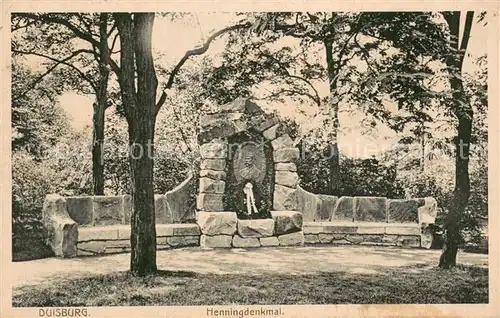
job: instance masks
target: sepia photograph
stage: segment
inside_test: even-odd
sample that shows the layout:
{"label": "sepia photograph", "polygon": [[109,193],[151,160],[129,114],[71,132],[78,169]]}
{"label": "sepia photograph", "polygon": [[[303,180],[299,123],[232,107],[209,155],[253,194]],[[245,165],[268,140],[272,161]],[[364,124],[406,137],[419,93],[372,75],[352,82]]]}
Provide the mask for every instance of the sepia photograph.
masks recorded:
{"label": "sepia photograph", "polygon": [[[488,231],[489,163],[488,75],[490,35],[498,18],[498,11],[321,11],[225,12],[214,9],[210,12],[13,11],[3,27],[10,28],[10,140],[11,200],[11,232],[4,231],[11,248],[9,277],[12,309],[35,308],[31,313],[40,317],[86,317],[97,307],[201,306],[200,315],[208,317],[292,317],[295,305],[424,304],[489,304],[491,283]],[[175,317],[164,310],[157,317]]]}

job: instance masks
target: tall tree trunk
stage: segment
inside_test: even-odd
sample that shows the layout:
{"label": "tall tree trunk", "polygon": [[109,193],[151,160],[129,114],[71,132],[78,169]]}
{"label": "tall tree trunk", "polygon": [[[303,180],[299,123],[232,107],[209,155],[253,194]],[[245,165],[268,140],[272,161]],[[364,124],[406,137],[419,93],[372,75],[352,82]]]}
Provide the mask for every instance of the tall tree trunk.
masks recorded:
{"label": "tall tree trunk", "polygon": [[109,54],[107,28],[108,21],[108,17],[107,13],[101,13],[99,19],[100,41],[100,45],[99,49],[100,53],[99,60],[99,80],[96,93],[96,101],[93,105],[93,136],[92,153],[93,189],[93,195],[104,195],[104,159],[103,155],[105,119],[105,111],[107,107],[107,95],[108,81],[110,72],[109,65]]}
{"label": "tall tree trunk", "polygon": [[[131,271],[134,275],[143,276],[156,273],[156,243],[155,212],[153,188],[153,140],[155,127],[157,78],[154,69],[151,44],[152,40],[152,29],[154,21],[154,13],[116,13],[115,17],[120,34],[121,51],[120,64],[121,72],[119,78],[122,95],[122,100],[128,124],[129,138],[129,156],[132,192],[133,210],[131,222]],[[137,74],[137,89],[135,85],[135,74]]]}
{"label": "tall tree trunk", "polygon": [[472,24],[473,12],[467,12],[462,42],[459,46],[459,34],[460,12],[446,12],[444,16],[449,26],[452,37],[452,46],[458,51],[446,59],[446,63],[450,71],[457,75],[451,77],[450,82],[451,89],[453,90],[453,100],[455,104],[453,108],[454,113],[458,120],[457,135],[455,142],[456,149],[455,154],[455,162],[456,166],[455,173],[455,187],[451,204],[445,223],[446,234],[444,246],[439,263],[439,267],[444,268],[449,268],[456,265],[456,258],[461,238],[459,224],[463,216],[466,209],[470,192],[470,183],[468,169],[473,115],[473,111],[468,98],[464,91],[461,72]]}
{"label": "tall tree trunk", "polygon": [[422,122],[421,127],[422,127],[421,132],[420,145],[421,149],[420,168],[421,172],[424,172],[425,170],[425,140],[424,125]]}
{"label": "tall tree trunk", "polygon": [[104,195],[104,161],[103,154],[104,132],[104,120],[105,106],[98,100],[93,105],[93,132],[92,155],[92,162],[93,184],[93,195]]}
{"label": "tall tree trunk", "polygon": [[326,39],[324,43],[326,54],[327,67],[329,83],[329,98],[327,106],[328,118],[328,137],[331,142],[327,150],[325,151],[329,159],[328,193],[332,195],[336,194],[339,182],[340,172],[339,152],[338,143],[338,135],[339,123],[338,112],[339,110],[337,90],[337,82],[338,70],[335,66],[333,58],[333,41]]}

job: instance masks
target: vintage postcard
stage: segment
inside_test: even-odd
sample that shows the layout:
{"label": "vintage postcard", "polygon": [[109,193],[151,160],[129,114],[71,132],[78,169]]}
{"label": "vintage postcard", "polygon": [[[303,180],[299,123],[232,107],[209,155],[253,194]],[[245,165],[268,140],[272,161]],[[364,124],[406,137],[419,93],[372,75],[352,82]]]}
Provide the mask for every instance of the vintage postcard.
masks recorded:
{"label": "vintage postcard", "polygon": [[500,317],[498,273],[498,204],[498,97],[499,3],[495,1],[401,2],[363,1],[326,2],[132,1],[2,1],[2,174],[1,183],[2,210],[1,317],[416,317]]}

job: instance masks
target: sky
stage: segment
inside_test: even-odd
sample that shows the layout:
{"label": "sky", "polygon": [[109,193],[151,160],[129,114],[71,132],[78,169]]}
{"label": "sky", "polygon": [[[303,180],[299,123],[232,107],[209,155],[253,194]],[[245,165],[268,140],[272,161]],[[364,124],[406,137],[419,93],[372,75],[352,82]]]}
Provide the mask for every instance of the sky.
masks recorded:
{"label": "sky", "polygon": [[[162,60],[166,65],[174,65],[184,54],[188,50],[197,47],[203,43],[204,39],[214,32],[236,22],[239,18],[233,13],[197,13],[194,17],[177,19],[172,21],[168,18],[156,18],[153,31],[153,49],[163,55]],[[347,156],[365,158],[375,154],[394,145],[396,141],[395,135],[388,127],[377,125],[377,134],[364,134],[360,123],[363,115],[360,113],[356,114],[340,113],[339,120],[343,129],[339,137],[339,147],[341,152]],[[60,96],[59,102],[72,119],[72,125],[78,129],[91,124],[93,96],[83,96],[70,91]],[[466,59],[464,66],[464,71],[473,71],[473,58],[485,53],[487,41],[487,28],[476,24],[472,28],[468,51],[472,57]],[[215,56],[224,50],[224,40],[216,40],[211,45],[206,55]],[[320,96],[324,96],[328,94],[326,85],[319,89]],[[279,110],[290,109],[289,105],[272,105]],[[309,120],[304,122],[313,127],[318,123]],[[160,83],[167,79],[159,78]]]}

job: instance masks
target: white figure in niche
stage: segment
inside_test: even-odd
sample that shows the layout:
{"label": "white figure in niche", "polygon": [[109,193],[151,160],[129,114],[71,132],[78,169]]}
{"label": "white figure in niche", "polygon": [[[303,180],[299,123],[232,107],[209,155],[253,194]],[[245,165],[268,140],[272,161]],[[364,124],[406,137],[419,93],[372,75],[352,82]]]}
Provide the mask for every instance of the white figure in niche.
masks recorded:
{"label": "white figure in niche", "polygon": [[246,195],[247,214],[250,215],[254,213],[258,213],[258,211],[255,204],[255,200],[253,192],[253,186],[251,183],[247,183],[244,188],[243,190]]}

